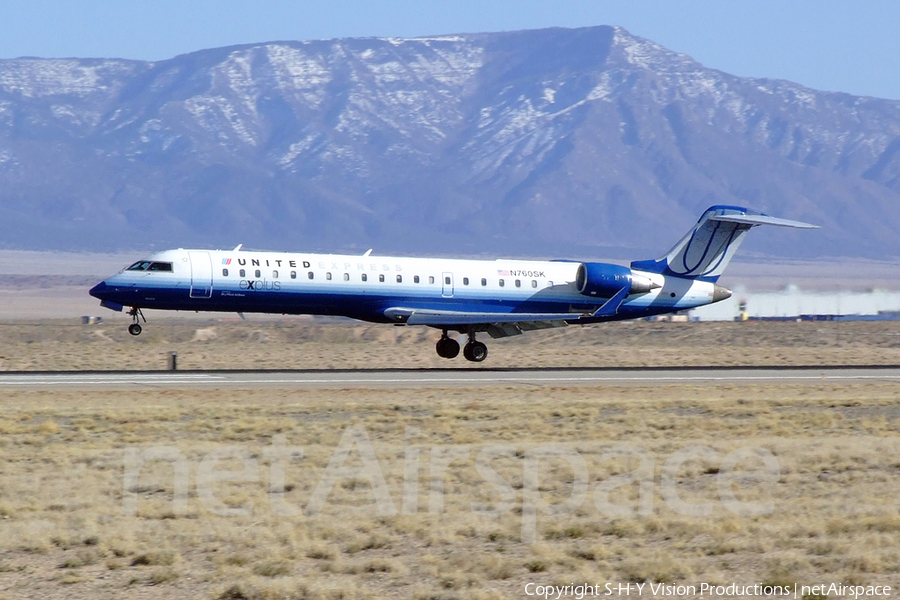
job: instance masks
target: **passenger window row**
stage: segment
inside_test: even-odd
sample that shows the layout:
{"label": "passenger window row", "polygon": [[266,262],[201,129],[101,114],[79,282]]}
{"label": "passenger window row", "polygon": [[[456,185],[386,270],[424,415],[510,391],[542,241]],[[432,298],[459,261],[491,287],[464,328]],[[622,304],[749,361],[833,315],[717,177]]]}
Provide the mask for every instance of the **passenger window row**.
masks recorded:
{"label": "passenger window row", "polygon": [[[444,285],[451,285],[453,279],[449,276],[444,276]],[[240,269],[238,273],[239,277],[243,278],[247,276],[245,269]],[[279,278],[279,270],[272,270],[272,276],[275,280]],[[361,281],[365,282],[368,281],[368,273],[361,273]],[[468,286],[470,282],[469,277],[463,277],[462,282],[464,286]],[[522,280],[516,279],[513,284],[518,288],[522,287]],[[230,271],[226,268],[222,268],[222,275],[228,278]],[[311,280],[315,279],[315,273],[308,270],[307,277]],[[325,272],[325,279],[329,281],[332,280],[332,272]],[[378,274],[378,282],[385,282],[386,279],[384,274]],[[343,273],[343,281],[350,281],[350,273]],[[531,288],[538,288],[538,280],[531,280]],[[396,283],[402,283],[403,279],[402,275],[396,274]],[[293,270],[290,273],[290,279],[297,279],[297,272]],[[435,276],[428,276],[428,284],[434,284],[435,280]],[[254,273],[255,278],[262,277],[261,270],[257,269]],[[420,277],[416,274],[413,278],[413,282],[417,284],[420,283]],[[500,287],[505,287],[505,279],[500,278],[498,283]],[[481,286],[487,286],[487,278],[481,278]],[[137,264],[129,268],[129,270],[145,270],[138,268],[134,268]],[[171,264],[169,264],[169,270],[171,270]],[[152,263],[155,264],[164,264],[162,263]],[[548,284],[552,286],[552,282]]]}

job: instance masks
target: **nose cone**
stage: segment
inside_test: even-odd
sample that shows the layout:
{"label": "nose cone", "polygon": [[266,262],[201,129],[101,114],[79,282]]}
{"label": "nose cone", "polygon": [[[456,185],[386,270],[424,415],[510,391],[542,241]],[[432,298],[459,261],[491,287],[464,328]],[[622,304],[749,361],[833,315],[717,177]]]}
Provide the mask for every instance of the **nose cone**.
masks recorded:
{"label": "nose cone", "polygon": [[103,281],[92,288],[89,292],[90,295],[101,300],[100,305],[111,310],[118,311],[122,311],[124,306],[117,301],[116,301],[115,297],[117,290]]}
{"label": "nose cone", "polygon": [[718,285],[714,285],[713,298],[713,303],[721,301],[730,298],[732,295],[732,291],[727,288]]}
{"label": "nose cone", "polygon": [[90,295],[101,300],[106,299],[106,294],[108,287],[105,281],[94,286],[89,292]]}

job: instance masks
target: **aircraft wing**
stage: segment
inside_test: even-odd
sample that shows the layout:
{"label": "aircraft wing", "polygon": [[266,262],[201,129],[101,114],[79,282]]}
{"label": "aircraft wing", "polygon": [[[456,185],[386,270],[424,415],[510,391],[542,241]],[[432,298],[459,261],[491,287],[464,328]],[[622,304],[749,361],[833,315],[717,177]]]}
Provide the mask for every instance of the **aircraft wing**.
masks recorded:
{"label": "aircraft wing", "polygon": [[575,320],[589,315],[589,313],[494,313],[434,310],[430,309],[418,309],[397,307],[386,309],[383,314],[396,322],[414,325],[427,325],[437,327],[449,327],[461,325],[470,325],[488,333],[493,338],[498,338],[518,335],[526,331],[566,326],[568,320]]}
{"label": "aircraft wing", "polygon": [[399,323],[414,325],[448,326],[527,322],[536,321],[558,321],[573,320],[592,315],[589,313],[508,313],[456,311],[410,308],[395,307],[384,310],[386,316]]}
{"label": "aircraft wing", "polygon": [[383,314],[397,323],[413,325],[425,325],[437,327],[449,327],[463,325],[469,325],[482,328],[494,338],[522,334],[522,331],[566,326],[567,322],[584,318],[610,317],[616,314],[622,303],[628,295],[629,287],[624,287],[593,312],[544,313],[518,313],[474,312],[396,307],[385,309]]}

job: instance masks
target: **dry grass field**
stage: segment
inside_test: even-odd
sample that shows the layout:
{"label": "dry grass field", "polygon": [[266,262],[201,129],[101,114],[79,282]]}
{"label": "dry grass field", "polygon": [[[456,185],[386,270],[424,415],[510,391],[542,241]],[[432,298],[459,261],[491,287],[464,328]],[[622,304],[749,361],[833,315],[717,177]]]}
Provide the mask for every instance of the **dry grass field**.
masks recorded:
{"label": "dry grass field", "polygon": [[[112,312],[103,324],[85,326],[74,320],[19,322],[0,322],[0,371],[23,370],[72,370],[165,369],[169,353],[177,351],[180,369],[426,368],[472,368],[473,364],[461,358],[448,360],[437,357],[433,346],[441,334],[433,328],[359,324],[347,321],[329,324],[297,319],[274,320],[255,316],[244,322],[237,318],[164,320],[151,313],[140,337],[130,336],[125,329],[130,319]],[[900,364],[900,322],[743,322],[669,323],[640,321],[564,328],[534,332],[493,341],[485,333],[479,337],[489,345],[490,355],[481,367],[605,367],[671,365],[827,365]]]}
{"label": "dry grass field", "polygon": [[[900,385],[892,381],[848,380],[843,382],[675,385],[526,386],[405,390],[184,389],[117,391],[0,391],[0,598],[346,599],[359,598],[474,599],[526,598],[525,584],[557,585],[647,582],[738,584],[885,584],[900,587]],[[2,370],[164,368],[166,353],[177,350],[182,368],[283,368],[472,366],[434,357],[432,330],[286,322],[210,323],[154,322],[141,338],[130,338],[121,325],[83,326],[56,322],[1,324]],[[540,332],[493,343],[486,366],[899,363],[896,323],[793,323],[695,324],[635,323]],[[381,515],[369,474],[351,473],[337,479],[319,514],[278,514],[270,485],[278,464],[284,464],[285,502],[307,508],[349,426],[364,428],[396,513]],[[743,447],[764,448],[778,460],[776,479],[726,484],[740,503],[772,503],[770,514],[738,515],[723,502],[718,480],[726,454]],[[211,508],[196,484],[211,452],[228,445],[259,467],[248,480],[211,483],[215,498],[232,508],[253,504],[244,516],[224,516]],[[171,462],[147,461],[135,485],[125,486],[125,451],[167,447],[183,455],[188,466],[187,509],[175,506],[176,480]],[[689,505],[709,504],[710,515],[679,514],[664,493],[665,464],[676,452],[695,446],[708,447],[708,457],[686,461],[667,478]],[[579,476],[563,457],[538,460],[536,498],[526,462],[542,447],[583,457],[590,483],[579,493]],[[483,449],[505,446],[489,464],[509,488],[488,481],[475,459]],[[304,454],[282,463],[270,453],[275,435]],[[515,499],[500,515],[479,514],[472,503],[497,506],[511,489]],[[529,502],[537,503],[534,543],[522,542]],[[367,460],[361,443],[348,453],[344,467],[359,467]],[[609,478],[647,469],[646,487]],[[643,450],[642,458],[603,456],[625,445]],[[611,481],[610,503],[642,514],[615,516],[603,501]],[[544,514],[573,495],[578,500],[565,515]],[[215,469],[245,469],[237,458],[225,458]],[[746,458],[736,470],[760,470],[760,461]],[[124,510],[128,500],[136,500],[136,515]],[[417,493],[403,495],[412,481]]]}

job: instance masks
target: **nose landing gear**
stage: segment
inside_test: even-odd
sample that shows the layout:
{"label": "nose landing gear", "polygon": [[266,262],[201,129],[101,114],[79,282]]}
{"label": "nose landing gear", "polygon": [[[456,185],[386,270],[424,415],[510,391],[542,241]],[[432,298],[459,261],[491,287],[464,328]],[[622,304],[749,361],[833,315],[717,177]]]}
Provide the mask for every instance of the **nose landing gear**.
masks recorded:
{"label": "nose landing gear", "polygon": [[130,311],[127,314],[133,317],[133,323],[128,328],[129,333],[134,336],[138,336],[142,332],[142,328],[138,321],[143,320],[146,324],[146,320],[140,308],[136,307],[132,307]]}

